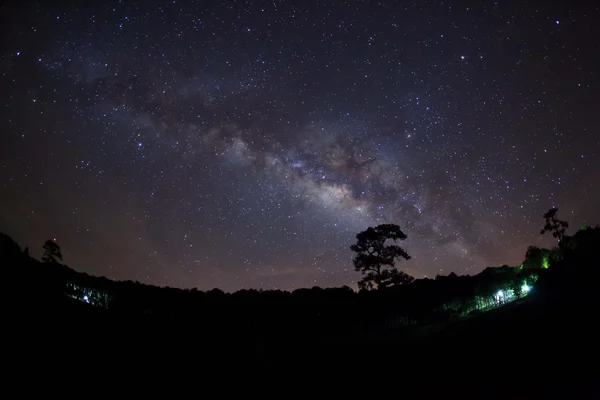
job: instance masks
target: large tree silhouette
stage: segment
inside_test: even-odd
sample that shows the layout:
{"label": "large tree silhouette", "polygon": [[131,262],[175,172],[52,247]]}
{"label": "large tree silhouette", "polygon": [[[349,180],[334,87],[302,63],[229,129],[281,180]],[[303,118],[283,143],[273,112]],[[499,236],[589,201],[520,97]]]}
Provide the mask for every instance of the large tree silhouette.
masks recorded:
{"label": "large tree silhouette", "polygon": [[567,221],[559,220],[557,217],[558,207],[553,207],[546,212],[543,216],[545,220],[545,224],[540,233],[544,234],[547,232],[551,232],[553,237],[557,239],[561,248],[564,244],[564,240],[566,237],[566,229],[569,225]]}
{"label": "large tree silhouette", "polygon": [[[414,279],[403,272],[399,272],[395,267],[395,260],[401,258],[408,260],[411,258],[404,249],[395,244],[396,241],[402,241],[407,239],[407,235],[401,231],[399,226],[392,224],[383,224],[375,227],[370,227],[364,231],[356,235],[357,243],[350,247],[352,251],[356,253],[353,262],[356,271],[362,272],[363,277],[358,283],[359,288],[364,289],[372,289],[375,287],[379,289],[389,286],[409,283]],[[388,243],[392,240],[394,243]]]}
{"label": "large tree silhouette", "polygon": [[47,240],[44,244],[43,248],[44,252],[42,259],[43,262],[50,263],[57,263],[60,259],[62,262],[62,254],[60,248],[58,244],[51,240]]}

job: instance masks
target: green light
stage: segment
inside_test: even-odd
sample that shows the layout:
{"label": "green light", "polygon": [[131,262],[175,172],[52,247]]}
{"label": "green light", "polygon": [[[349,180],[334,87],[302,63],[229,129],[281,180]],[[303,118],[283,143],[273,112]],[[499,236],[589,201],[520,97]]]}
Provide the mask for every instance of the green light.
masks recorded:
{"label": "green light", "polygon": [[528,293],[531,289],[527,284],[523,284],[521,288],[522,292],[524,293]]}
{"label": "green light", "polygon": [[544,256],[542,262],[542,268],[547,269],[549,268],[549,258],[548,256]]}

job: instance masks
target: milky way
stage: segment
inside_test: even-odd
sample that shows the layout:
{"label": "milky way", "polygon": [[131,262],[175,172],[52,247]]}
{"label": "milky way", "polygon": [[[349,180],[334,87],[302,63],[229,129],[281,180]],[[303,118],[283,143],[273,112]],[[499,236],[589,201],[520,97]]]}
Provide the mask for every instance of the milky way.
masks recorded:
{"label": "milky way", "polygon": [[598,6],[555,7],[522,1],[343,3],[138,1],[87,5],[37,3],[6,6],[2,13],[0,111],[2,130],[0,158],[0,228],[39,256],[43,241],[52,237],[62,246],[65,262],[81,272],[165,286],[235,289],[252,287],[289,289],[314,286],[356,286],[349,247],[359,231],[379,223],[398,223],[407,234],[406,249],[413,258],[397,266],[416,277],[451,273],[476,273],[487,266],[520,263],[527,244],[552,245],[550,239],[540,237],[541,215],[554,204],[573,225],[600,223],[598,176],[600,172],[600,77]]}

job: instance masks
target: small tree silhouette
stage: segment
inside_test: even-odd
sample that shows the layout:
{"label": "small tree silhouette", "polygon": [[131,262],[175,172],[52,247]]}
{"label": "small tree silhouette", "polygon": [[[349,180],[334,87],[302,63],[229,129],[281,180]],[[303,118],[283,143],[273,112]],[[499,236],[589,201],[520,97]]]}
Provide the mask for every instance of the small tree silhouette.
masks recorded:
{"label": "small tree silhouette", "polygon": [[553,237],[557,239],[561,248],[564,244],[564,240],[566,237],[566,229],[569,225],[567,221],[559,220],[557,217],[558,207],[553,207],[546,212],[543,216],[545,220],[545,224],[543,228],[540,232],[540,234],[544,234],[547,232],[551,232]]}
{"label": "small tree silhouette", "polygon": [[395,260],[401,258],[408,260],[411,258],[404,249],[395,244],[386,245],[386,241],[391,240],[395,242],[398,240],[406,240],[407,236],[397,225],[391,224],[382,224],[374,228],[370,227],[366,230],[356,235],[357,243],[349,248],[356,253],[353,262],[356,271],[360,271],[363,277],[358,283],[359,288],[372,290],[375,286],[379,289],[389,286],[404,284],[412,282],[413,278],[403,272],[399,272],[395,267]]}
{"label": "small tree silhouette", "polygon": [[42,259],[43,262],[48,263],[58,263],[57,259],[62,261],[62,254],[60,248],[58,244],[51,240],[47,240],[44,244],[43,248],[44,252]]}

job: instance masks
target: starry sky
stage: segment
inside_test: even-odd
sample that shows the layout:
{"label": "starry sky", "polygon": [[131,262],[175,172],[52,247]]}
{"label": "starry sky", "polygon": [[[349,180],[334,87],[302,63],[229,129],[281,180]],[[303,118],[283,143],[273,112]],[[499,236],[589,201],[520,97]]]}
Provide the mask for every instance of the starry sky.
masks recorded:
{"label": "starry sky", "polygon": [[44,240],[53,238],[62,246],[65,263],[82,272],[164,286],[236,289],[355,285],[360,276],[352,267],[350,247],[359,231],[379,223],[397,223],[409,235],[403,246],[414,258],[397,266],[417,278],[451,273],[474,274],[488,266],[521,263],[527,244],[551,246],[551,238],[539,236],[544,211],[556,205],[573,226],[600,223],[600,90],[599,7],[587,2],[469,1],[334,2],[250,1],[147,1],[84,2],[3,2],[0,19],[0,228],[39,258]]}

